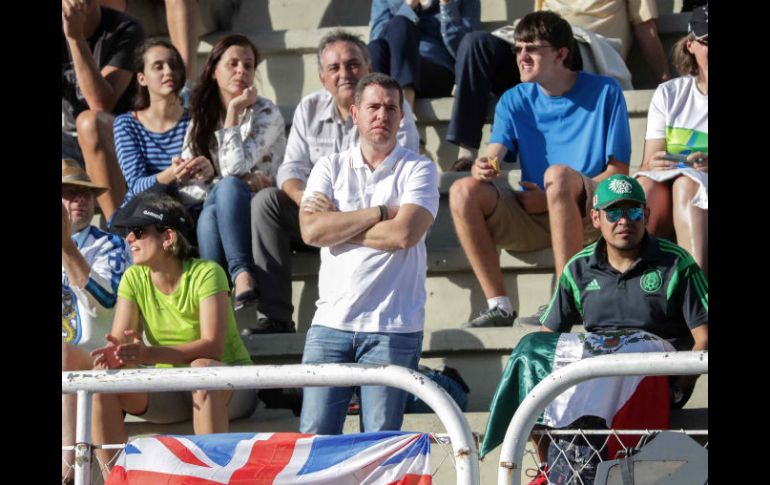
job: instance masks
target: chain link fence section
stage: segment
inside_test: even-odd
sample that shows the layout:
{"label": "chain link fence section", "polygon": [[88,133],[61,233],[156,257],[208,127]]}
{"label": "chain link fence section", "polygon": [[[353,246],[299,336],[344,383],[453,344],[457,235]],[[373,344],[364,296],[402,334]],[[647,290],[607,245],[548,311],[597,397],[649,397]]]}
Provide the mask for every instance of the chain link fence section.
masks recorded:
{"label": "chain link fence section", "polygon": [[[433,467],[433,470],[431,474],[435,482],[436,476],[439,471],[448,458],[454,469],[456,472],[457,466],[453,450],[450,435],[443,433],[429,433],[431,440],[431,444],[437,445],[438,451],[434,448],[431,449],[431,463]],[[477,450],[479,446],[480,434],[476,432],[471,432]],[[438,457],[436,455],[440,456],[441,458],[437,465],[433,466],[433,465]]]}
{"label": "chain link fence section", "polygon": [[[108,445],[92,445],[90,458],[91,468],[91,475],[90,485],[104,485],[105,481],[103,473],[108,474],[112,466],[120,455],[120,452],[116,453],[108,462],[102,463],[98,458],[95,452],[96,449],[114,449],[122,451],[126,445],[124,444],[110,444]],[[63,485],[74,484],[74,463],[67,460],[64,453],[62,455],[62,462],[69,470],[62,480]],[[62,446],[62,451],[71,451],[74,455],[75,446]]]}
{"label": "chain link fence section", "polygon": [[[632,438],[634,443],[649,439],[661,431],[678,432],[688,435],[708,450],[708,430],[627,430],[574,428],[574,429],[554,429],[543,428],[534,430],[531,434],[535,442],[534,448],[526,447],[523,465],[524,473],[529,485],[593,485],[599,463],[624,457],[633,451],[633,447],[626,444]],[[548,456],[546,462],[542,464],[537,450]],[[615,450],[615,456],[610,456],[610,450]],[[626,437],[625,443],[621,436]]]}

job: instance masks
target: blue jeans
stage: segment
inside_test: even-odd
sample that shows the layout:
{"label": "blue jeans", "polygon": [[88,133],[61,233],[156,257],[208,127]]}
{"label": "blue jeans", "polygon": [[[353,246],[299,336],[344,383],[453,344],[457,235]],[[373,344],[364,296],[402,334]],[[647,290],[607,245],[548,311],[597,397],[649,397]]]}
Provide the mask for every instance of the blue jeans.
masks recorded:
{"label": "blue jeans", "polygon": [[[423,332],[405,333],[375,333],[342,331],[318,325],[312,325],[307,334],[303,355],[302,364],[336,363],[394,364],[416,370],[420,356],[423,337]],[[354,387],[304,387],[303,400],[299,432],[325,435],[342,433],[344,423],[350,400],[354,391]],[[402,424],[407,395],[406,391],[386,386],[361,386],[360,432],[400,430]]]}
{"label": "blue jeans", "polygon": [[197,223],[197,234],[200,256],[201,258],[215,261],[227,270],[232,281],[240,272],[247,271],[254,275],[254,266],[251,251],[250,202],[252,194],[245,182],[236,177],[228,176],[217,182],[209,193],[205,201]]}

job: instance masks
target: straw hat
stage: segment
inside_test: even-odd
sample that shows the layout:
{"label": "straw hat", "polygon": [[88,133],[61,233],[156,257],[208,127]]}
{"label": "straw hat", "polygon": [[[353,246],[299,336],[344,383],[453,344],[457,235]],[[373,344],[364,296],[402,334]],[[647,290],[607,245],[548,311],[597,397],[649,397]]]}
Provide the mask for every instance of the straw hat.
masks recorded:
{"label": "straw hat", "polygon": [[85,172],[75,160],[67,158],[62,158],[62,184],[76,185],[86,187],[92,189],[95,196],[100,195],[109,190],[108,188],[93,183]]}

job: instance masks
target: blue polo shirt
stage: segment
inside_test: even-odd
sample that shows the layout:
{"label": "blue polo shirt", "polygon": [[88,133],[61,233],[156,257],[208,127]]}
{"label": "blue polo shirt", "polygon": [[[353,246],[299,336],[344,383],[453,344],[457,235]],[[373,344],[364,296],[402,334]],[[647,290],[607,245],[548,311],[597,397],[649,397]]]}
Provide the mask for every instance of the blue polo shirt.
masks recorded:
{"label": "blue polo shirt", "polygon": [[561,96],[547,96],[537,83],[521,83],[506,91],[497,103],[492,131],[489,143],[503,144],[511,153],[511,157],[520,156],[522,175],[522,180],[535,183],[542,188],[544,172],[552,164],[564,164],[589,177],[596,176],[605,170],[610,156],[628,165],[631,152],[630,130],[627,109],[622,91],[617,82],[609,77],[591,74],[579,70],[576,82],[570,91]]}

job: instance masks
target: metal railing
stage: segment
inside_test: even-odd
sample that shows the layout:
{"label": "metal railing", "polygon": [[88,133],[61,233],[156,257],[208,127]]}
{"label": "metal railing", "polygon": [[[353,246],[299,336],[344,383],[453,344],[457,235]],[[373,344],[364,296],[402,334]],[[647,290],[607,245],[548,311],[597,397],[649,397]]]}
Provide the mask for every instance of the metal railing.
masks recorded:
{"label": "metal railing", "polygon": [[308,387],[341,387],[367,385],[383,385],[401,389],[417,396],[430,406],[439,418],[449,434],[454,454],[458,485],[479,485],[478,449],[468,424],[461,410],[445,390],[419,372],[394,365],[343,364],[317,364],[311,365],[236,366],[222,367],[62,372],[62,393],[77,393],[77,418],[75,456],[75,485],[89,485],[91,466],[91,393],[155,392],[167,391],[220,390]]}
{"label": "metal railing", "polygon": [[548,404],[564,391],[577,384],[594,378],[614,376],[684,375],[708,373],[708,351],[688,352],[664,352],[632,353],[605,355],[588,358],[568,365],[551,374],[535,386],[522,402],[515,413],[506,432],[499,459],[498,478],[498,485],[520,485],[523,458],[528,437],[539,416]]}

